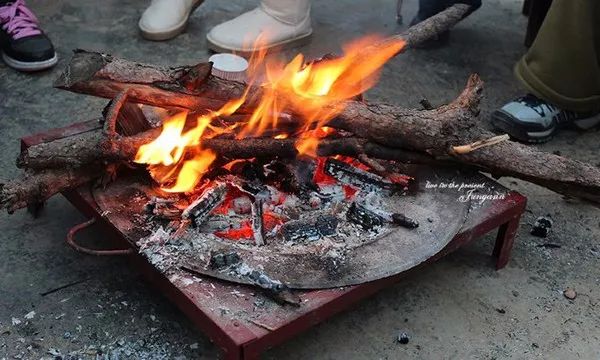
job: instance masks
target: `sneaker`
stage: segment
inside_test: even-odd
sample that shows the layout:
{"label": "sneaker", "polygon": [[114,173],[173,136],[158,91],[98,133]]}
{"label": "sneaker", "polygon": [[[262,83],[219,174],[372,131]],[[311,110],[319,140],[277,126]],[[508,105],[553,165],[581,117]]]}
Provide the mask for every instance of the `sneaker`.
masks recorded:
{"label": "sneaker", "polygon": [[47,69],[57,64],[58,58],[52,43],[39,27],[38,20],[31,10],[26,7],[24,0],[14,0],[16,1],[0,4],[0,45],[4,62],[11,67],[21,71],[37,71]]}
{"label": "sneaker", "polygon": [[204,0],[152,0],[151,4],[143,13],[138,23],[140,31],[143,37],[149,40],[156,41],[162,41],[171,39],[183,32],[187,24],[190,15],[196,8],[202,4]]}
{"label": "sneaker", "polygon": [[520,141],[530,143],[542,143],[546,142],[552,138],[558,129],[571,125],[583,130],[587,130],[600,124],[600,117],[590,113],[580,113],[561,109],[531,94],[522,97],[508,103],[500,109],[493,112],[491,121],[495,128],[508,134],[512,137]]}
{"label": "sneaker", "polygon": [[[312,34],[310,14],[310,2],[306,0],[261,0],[261,6],[213,28],[207,35],[208,47],[212,50],[218,52],[232,52],[247,54],[253,51],[268,49],[272,50],[296,46],[306,43]],[[261,39],[260,47],[254,46],[260,35]]]}

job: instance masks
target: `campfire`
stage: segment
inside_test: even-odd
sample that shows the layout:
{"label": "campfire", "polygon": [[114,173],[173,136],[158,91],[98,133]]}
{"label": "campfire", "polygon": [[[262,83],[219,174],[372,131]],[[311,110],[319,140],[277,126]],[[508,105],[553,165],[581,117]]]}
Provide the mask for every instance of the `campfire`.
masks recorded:
{"label": "campfire", "polygon": [[[340,141],[353,135],[325,125],[343,110],[345,101],[359,96],[375,84],[382,66],[406,44],[401,40],[386,43],[368,56],[361,56],[361,51],[370,44],[382,40],[368,37],[350,43],[339,58],[331,56],[307,63],[300,53],[287,64],[266,57],[266,52],[259,52],[250,59],[248,86],[239,99],[233,99],[215,111],[178,112],[164,119],[161,132],[153,141],[139,146],[134,162],[148,165],[149,172],[165,196],[155,198],[147,205],[148,212],[158,218],[173,220],[178,232],[187,227],[206,228],[220,238],[239,241],[250,241],[260,246],[275,238],[290,242],[315,241],[322,237],[337,235],[340,221],[354,223],[365,232],[380,233],[386,224],[414,227],[418,224],[403,214],[384,211],[368,203],[384,203],[383,197],[402,193],[407,190],[411,178],[391,171],[382,163],[364,156],[356,158],[347,156],[317,156],[317,149],[320,142],[335,139]],[[254,159],[219,158],[219,154],[203,145],[205,139],[250,139],[259,138],[286,139],[297,151],[297,158],[281,160],[261,157],[258,153]],[[250,114],[237,114],[238,108],[247,101],[258,104]],[[280,115],[295,113],[299,121],[281,126]],[[251,86],[260,86],[264,90],[257,99],[248,99]]]}
{"label": "campfire", "polygon": [[[363,57],[360,52],[371,43],[382,41],[373,37],[366,37],[353,42],[346,47],[341,57],[327,57],[307,63],[300,53],[288,64],[267,58],[264,50],[251,57],[249,67],[249,83],[241,97],[228,102],[218,110],[196,113],[180,112],[165,120],[161,134],[152,143],[141,145],[134,162],[149,165],[154,179],[163,186],[163,190],[169,192],[186,192],[194,189],[218,156],[213,150],[203,148],[203,139],[228,137],[238,139],[265,137],[277,139],[293,139],[298,154],[315,157],[320,139],[342,136],[334,129],[325,125],[343,110],[344,102],[362,94],[375,84],[380,70],[384,63],[401,50],[405,43],[402,39],[386,43]],[[240,114],[242,118],[232,123],[227,123],[227,117],[233,115],[246,102],[257,103],[255,109],[249,114]],[[293,124],[280,124],[280,115],[293,113],[298,117]],[[259,86],[264,90],[259,94],[248,94],[252,86]],[[176,179],[171,186],[165,186],[171,179]],[[261,48],[260,38],[256,48]],[[254,95],[256,99],[247,99]],[[263,77],[265,81],[258,83]]]}
{"label": "campfire", "polygon": [[[480,176],[479,172],[522,178],[558,192],[596,202],[600,202],[600,170],[596,167],[516,143],[481,128],[478,117],[483,84],[477,75],[471,75],[463,92],[452,102],[435,108],[408,109],[395,105],[365,102],[363,93],[376,84],[382,66],[394,56],[457,24],[468,10],[468,5],[458,4],[400,34],[385,38],[367,37],[348,44],[341,55],[309,60],[300,55],[285,63],[259,51],[249,60],[248,82],[241,83],[212,76],[210,63],[178,67],[160,67],[119,59],[109,55],[78,50],[55,85],[63,89],[112,99],[94,130],[32,146],[20,152],[16,165],[26,170],[21,178],[0,183],[0,207],[11,211],[40,203],[56,193],[92,182],[101,185],[94,196],[105,215],[127,232],[132,244],[156,266],[166,272],[185,269],[233,281],[281,290],[283,282],[299,288],[339,286],[374,280],[406,270],[440,250],[461,227],[470,204],[458,202],[455,194],[423,189],[423,181]],[[149,119],[156,117],[140,105],[162,110],[155,125]],[[406,253],[411,261],[398,257]]]}

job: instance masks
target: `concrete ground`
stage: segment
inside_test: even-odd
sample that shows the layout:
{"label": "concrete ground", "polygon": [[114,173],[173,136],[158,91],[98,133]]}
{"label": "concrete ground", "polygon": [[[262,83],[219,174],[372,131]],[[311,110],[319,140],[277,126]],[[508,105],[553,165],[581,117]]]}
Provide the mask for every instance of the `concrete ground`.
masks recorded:
{"label": "concrete ground", "polygon": [[[590,359],[600,357],[600,265],[600,210],[587,204],[564,200],[561,196],[521,181],[503,179],[502,183],[529,196],[529,202],[509,265],[501,271],[494,271],[490,264],[491,235],[383,291],[363,303],[265,354],[266,359],[531,359]],[[0,359],[38,359],[73,354],[73,358],[94,358],[97,354],[116,359],[214,359],[220,352],[178,310],[146,284],[121,258],[92,258],[75,252],[63,243],[67,230],[84,218],[61,196],[51,199],[40,219],[33,219],[24,211],[0,217]],[[255,1],[207,1],[191,18],[187,32],[170,42],[154,43],[141,39],[137,31],[137,21],[147,1],[131,0],[57,0],[51,1],[29,0],[56,45],[61,59],[56,69],[38,74],[20,74],[0,63],[0,169],[2,178],[18,175],[14,163],[21,136],[97,116],[107,101],[54,90],[51,85],[75,48],[97,49],[135,60],[166,65],[189,64],[208,58],[204,34],[213,26],[255,6]],[[440,105],[458,94],[469,73],[477,71],[486,82],[481,124],[489,127],[489,112],[523,91],[512,76],[511,67],[522,54],[526,20],[520,15],[522,0],[487,0],[481,9],[454,29],[448,47],[407,52],[389,62],[377,87],[369,92],[369,99],[416,107],[423,96]],[[312,43],[301,51],[313,56],[338,50],[345,41],[372,32],[388,34],[401,30],[394,21],[395,1],[317,1],[313,7],[315,34]],[[598,150],[600,132],[579,133],[566,131],[541,148],[599,165]],[[535,218],[549,213],[555,222],[552,234],[545,240],[528,235]],[[83,240],[93,245],[103,242],[102,233],[88,232]],[[416,9],[416,0],[405,1],[405,17],[409,20]],[[579,293],[575,301],[564,298],[561,291],[570,286]],[[398,332],[408,332],[411,341],[406,346],[396,342]],[[79,284],[42,296],[45,291],[79,280]],[[546,243],[558,244],[559,248],[540,247]]]}

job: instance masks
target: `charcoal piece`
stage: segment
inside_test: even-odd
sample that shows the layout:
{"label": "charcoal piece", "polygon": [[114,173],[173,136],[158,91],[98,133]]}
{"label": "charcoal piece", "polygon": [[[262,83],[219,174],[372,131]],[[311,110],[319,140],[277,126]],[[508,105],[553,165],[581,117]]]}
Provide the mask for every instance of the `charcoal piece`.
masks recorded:
{"label": "charcoal piece", "polygon": [[283,225],[281,231],[285,240],[289,242],[315,241],[325,236],[335,235],[339,221],[335,216],[327,214],[318,216],[316,219],[290,221]]}
{"label": "charcoal piece", "polygon": [[318,188],[313,179],[316,168],[316,164],[314,160],[310,159],[296,159],[296,160],[287,164],[288,170],[291,175],[288,182],[282,185],[292,188],[290,192],[297,194],[305,194],[311,191],[316,191]]}
{"label": "charcoal piece", "polygon": [[282,185],[287,182],[292,178],[292,175],[288,168],[286,164],[279,160],[275,160],[264,166],[265,170],[266,180],[268,183],[273,184]]}
{"label": "charcoal piece", "polygon": [[545,238],[549,234],[553,224],[553,220],[549,217],[546,217],[542,216],[537,218],[530,232],[533,236]]}
{"label": "charcoal piece", "polygon": [[263,184],[258,181],[253,181],[251,182],[243,182],[240,187],[238,187],[240,190],[252,196],[253,197],[262,197],[266,196],[270,193],[267,187]]}
{"label": "charcoal piece", "polygon": [[328,175],[333,177],[342,183],[362,188],[369,185],[392,191],[397,190],[401,190],[400,186],[380,176],[358,168],[351,165],[345,162],[329,158],[328,157],[324,167],[324,172]]}
{"label": "charcoal piece", "polygon": [[316,220],[315,226],[318,232],[322,236],[326,236],[335,235],[339,222],[338,218],[332,215],[319,215]]}
{"label": "charcoal piece", "polygon": [[317,240],[321,237],[317,229],[314,225],[314,223],[306,222],[300,220],[298,221],[291,221],[283,225],[281,230],[284,237],[286,241],[291,242],[299,242],[303,240]]}
{"label": "charcoal piece", "polygon": [[403,344],[403,345],[408,344],[410,339],[409,335],[406,332],[402,332],[398,335],[397,339],[398,343]]}
{"label": "charcoal piece", "polygon": [[204,223],[212,211],[220,205],[224,200],[227,192],[227,188],[226,184],[219,182],[215,182],[212,186],[205,190],[200,197],[190,204],[182,213],[182,218],[191,220],[194,226],[199,227]]}
{"label": "charcoal piece", "polygon": [[288,287],[284,285],[284,284],[277,280],[272,279],[264,273],[256,270],[252,270],[246,274],[247,278],[251,280],[254,284],[264,289],[275,291],[279,291],[283,290]]}
{"label": "charcoal piece", "polygon": [[349,221],[361,226],[364,230],[370,230],[376,227],[382,226],[387,222],[384,217],[374,212],[355,202],[353,202],[347,212],[346,216]]}
{"label": "charcoal piece", "polygon": [[265,239],[264,229],[263,210],[263,202],[261,199],[257,199],[252,203],[251,212],[252,217],[251,224],[253,232],[253,235],[256,245],[262,246],[266,244]]}
{"label": "charcoal piece", "polygon": [[181,216],[181,210],[177,208],[164,205],[161,205],[157,204],[155,208],[152,211],[152,213],[155,217],[163,219],[172,220],[176,220],[180,218]]}
{"label": "charcoal piece", "polygon": [[419,224],[418,222],[400,213],[396,213],[392,214],[392,222],[397,225],[407,228],[412,229],[416,228],[420,225]]}
{"label": "charcoal piece", "polygon": [[240,263],[241,259],[237,253],[233,252],[228,252],[224,253],[222,252],[216,253],[211,253],[211,259],[210,257],[209,267],[212,269],[220,269],[234,265]]}
{"label": "charcoal piece", "polygon": [[243,161],[237,163],[232,166],[231,171],[234,174],[239,176],[244,179],[248,181],[257,181],[262,182],[266,180],[266,177],[264,173],[263,165],[258,163],[254,161]]}
{"label": "charcoal piece", "polygon": [[144,211],[149,214],[152,214],[154,210],[157,206],[164,205],[171,205],[175,203],[175,200],[171,199],[167,199],[156,197],[152,197],[144,206]]}
{"label": "charcoal piece", "polygon": [[288,304],[298,306],[301,304],[301,300],[288,286],[277,280],[272,279],[264,273],[256,270],[251,270],[246,273],[240,274],[244,276],[254,284],[264,290],[267,295],[280,304]]}

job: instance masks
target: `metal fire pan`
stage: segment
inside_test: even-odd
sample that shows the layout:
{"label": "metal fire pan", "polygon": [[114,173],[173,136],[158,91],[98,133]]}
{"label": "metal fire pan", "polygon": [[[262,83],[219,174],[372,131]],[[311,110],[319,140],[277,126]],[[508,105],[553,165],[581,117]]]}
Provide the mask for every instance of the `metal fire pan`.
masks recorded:
{"label": "metal fire pan", "polygon": [[[304,289],[316,289],[346,286],[377,280],[406,271],[424,262],[442,250],[461,229],[471,208],[470,201],[460,201],[461,192],[452,187],[427,187],[426,184],[451,184],[472,183],[474,175],[443,168],[436,169],[424,166],[414,166],[407,170],[417,179],[417,190],[405,195],[388,197],[394,209],[405,214],[418,221],[419,227],[415,229],[397,227],[373,241],[365,241],[363,245],[345,248],[321,246],[318,242],[311,246],[299,247],[275,243],[264,246],[255,246],[222,240],[214,236],[195,235],[189,232],[185,239],[179,239],[179,246],[168,246],[157,252],[158,260],[148,257],[161,271],[168,271],[168,266],[184,265],[206,275],[238,283],[252,283],[235,271],[219,269],[209,266],[209,260],[214,253],[236,253],[241,261],[249,268],[259,270],[271,278],[282,282],[291,288]],[[151,234],[153,230],[144,222],[143,207],[154,190],[147,179],[133,176],[124,176],[105,189],[94,190],[94,197],[100,209],[116,228],[120,230],[133,245],[137,244],[140,239]]]}

